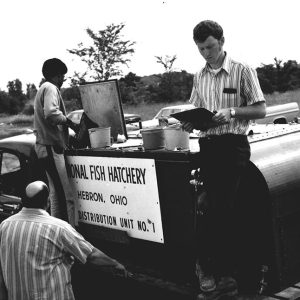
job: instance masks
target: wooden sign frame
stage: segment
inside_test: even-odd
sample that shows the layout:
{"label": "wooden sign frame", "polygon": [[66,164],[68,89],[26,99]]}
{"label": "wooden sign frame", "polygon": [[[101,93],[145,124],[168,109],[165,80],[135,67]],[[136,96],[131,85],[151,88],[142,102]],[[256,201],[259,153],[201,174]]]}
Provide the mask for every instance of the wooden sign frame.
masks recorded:
{"label": "wooden sign frame", "polygon": [[100,127],[111,127],[111,135],[116,142],[118,134],[123,135],[128,139],[121,100],[121,98],[117,79],[112,79],[108,80],[93,82],[88,82],[84,84],[79,86],[81,97],[82,105],[84,110],[88,117]]}

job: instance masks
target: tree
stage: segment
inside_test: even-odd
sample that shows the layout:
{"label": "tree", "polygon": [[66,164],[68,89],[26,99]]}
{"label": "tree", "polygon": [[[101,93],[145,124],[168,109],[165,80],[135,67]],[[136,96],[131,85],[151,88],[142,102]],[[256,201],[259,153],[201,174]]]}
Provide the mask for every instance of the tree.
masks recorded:
{"label": "tree", "polygon": [[127,40],[122,40],[121,32],[125,25],[122,23],[118,25],[112,24],[107,26],[106,29],[98,31],[97,33],[90,29],[86,29],[87,33],[92,40],[92,45],[88,46],[84,46],[82,42],[78,44],[78,49],[67,49],[68,52],[77,56],[86,64],[86,71],[82,73],[78,72],[75,72],[74,77],[71,84],[74,85],[88,81],[91,79],[97,81],[102,80],[106,80],[114,76],[121,76],[122,74],[121,66],[124,65],[128,66],[128,63],[131,61],[128,57],[129,54],[133,54],[135,51],[133,47],[135,43]]}
{"label": "tree", "polygon": [[18,79],[13,80],[15,81],[9,81],[7,85],[9,95],[13,97],[19,97],[23,95],[22,86],[22,82]]}
{"label": "tree", "polygon": [[300,65],[294,60],[290,60],[284,63],[280,60],[275,57],[274,60],[274,64],[263,65],[256,69],[263,93],[271,93],[275,91],[284,92],[288,90],[292,90],[300,87]]}
{"label": "tree", "polygon": [[166,73],[172,71],[173,65],[175,61],[177,58],[177,56],[175,55],[171,56],[167,55],[163,58],[162,56],[155,56],[156,60],[157,58],[157,63],[162,64],[164,68]]}
{"label": "tree", "polygon": [[37,90],[36,86],[33,84],[27,84],[26,87],[27,85],[26,90],[26,95],[27,99],[31,100],[32,99],[36,96]]}
{"label": "tree", "polygon": [[159,86],[160,87],[159,94],[159,98],[160,98],[164,99],[162,100],[168,102],[173,102],[174,100],[175,93],[174,80],[174,72],[172,72],[173,65],[178,56],[175,55],[171,56],[167,55],[163,58],[162,56],[155,56],[156,60],[157,58],[157,63],[162,64],[165,70],[165,73],[161,75],[157,75],[159,76],[161,80]]}
{"label": "tree", "polygon": [[0,91],[0,113],[15,114],[17,114],[20,110],[18,101],[13,97],[4,91]]}
{"label": "tree", "polygon": [[11,107],[10,113],[16,113],[20,111],[24,108],[25,102],[27,99],[25,94],[23,93],[22,88],[22,82],[18,79],[16,79],[12,81],[9,81],[7,85],[8,90],[8,94],[13,100],[14,98],[14,103]]}
{"label": "tree", "polygon": [[130,72],[123,78],[120,78],[119,82],[119,86],[121,97],[123,103],[138,103],[138,100],[136,96],[139,89],[140,88],[142,88],[141,79],[141,77],[135,75],[137,74]]}
{"label": "tree", "polygon": [[62,88],[61,92],[64,103],[67,111],[72,111],[78,109],[82,109],[82,105],[80,92],[78,86],[72,86],[68,88]]}

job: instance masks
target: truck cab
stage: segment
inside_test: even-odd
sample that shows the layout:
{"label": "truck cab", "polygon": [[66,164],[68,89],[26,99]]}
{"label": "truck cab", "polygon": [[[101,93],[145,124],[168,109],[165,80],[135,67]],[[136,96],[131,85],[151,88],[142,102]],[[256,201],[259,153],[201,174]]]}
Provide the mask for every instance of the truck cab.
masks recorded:
{"label": "truck cab", "polygon": [[269,123],[278,124],[287,124],[291,122],[298,122],[299,112],[299,107],[297,102],[290,102],[292,103],[278,104],[280,105],[267,106],[266,110],[266,114],[265,118],[261,119],[255,120],[255,123],[260,124],[271,124]]}

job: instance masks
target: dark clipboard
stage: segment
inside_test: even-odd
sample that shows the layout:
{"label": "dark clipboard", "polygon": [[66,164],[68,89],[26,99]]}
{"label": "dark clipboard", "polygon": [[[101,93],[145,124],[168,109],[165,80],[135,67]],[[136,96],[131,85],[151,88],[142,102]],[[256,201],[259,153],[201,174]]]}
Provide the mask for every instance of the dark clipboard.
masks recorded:
{"label": "dark clipboard", "polygon": [[204,108],[194,108],[196,109],[192,109],[176,113],[171,114],[170,116],[171,116],[182,122],[188,122],[192,123],[195,129],[199,129],[212,121],[212,117],[214,116],[214,113]]}

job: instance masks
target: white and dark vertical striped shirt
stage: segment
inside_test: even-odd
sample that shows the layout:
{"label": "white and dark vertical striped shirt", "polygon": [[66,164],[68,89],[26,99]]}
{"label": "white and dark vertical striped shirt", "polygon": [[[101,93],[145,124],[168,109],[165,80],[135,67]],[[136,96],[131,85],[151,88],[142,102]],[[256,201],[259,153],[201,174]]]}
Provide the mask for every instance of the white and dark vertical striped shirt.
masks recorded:
{"label": "white and dark vertical striped shirt", "polygon": [[70,270],[74,260],[73,257],[77,258],[80,262],[85,263],[88,255],[93,251],[94,247],[89,243],[71,226],[65,221],[52,217],[45,211],[41,209],[35,209],[23,208],[19,213],[3,221],[0,226],[0,260],[4,281],[8,291],[8,300],[36,300],[38,299],[73,300],[74,296],[71,284],[71,279]]}
{"label": "white and dark vertical striped shirt", "polygon": [[[226,54],[224,61],[219,71],[215,73],[208,64],[199,72],[195,74],[191,96],[189,102],[198,107],[203,107],[211,111],[217,111],[223,108],[238,107],[250,105],[256,102],[265,101],[263,94],[261,90],[257,76],[256,71],[247,65],[236,61],[232,59]],[[221,125],[207,130],[200,133],[202,137],[209,135],[220,135],[229,133],[238,134],[245,134],[251,121],[234,118],[227,124]]]}

